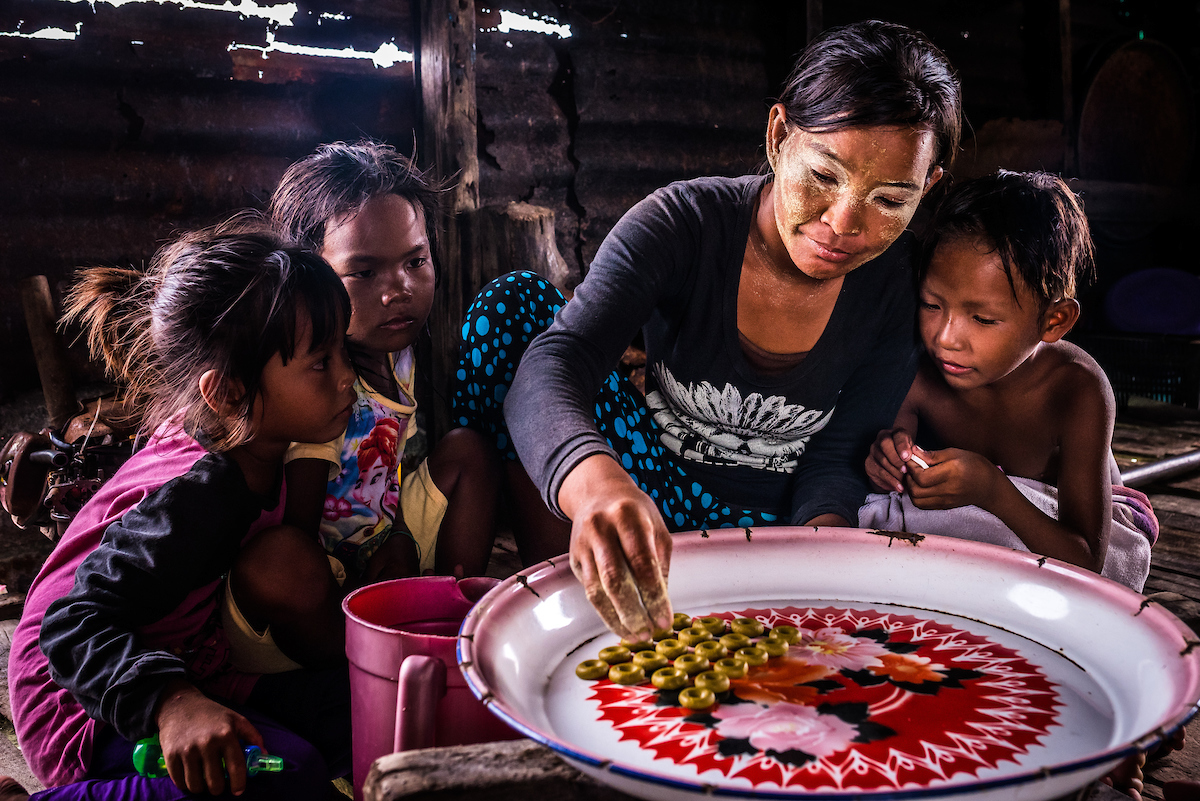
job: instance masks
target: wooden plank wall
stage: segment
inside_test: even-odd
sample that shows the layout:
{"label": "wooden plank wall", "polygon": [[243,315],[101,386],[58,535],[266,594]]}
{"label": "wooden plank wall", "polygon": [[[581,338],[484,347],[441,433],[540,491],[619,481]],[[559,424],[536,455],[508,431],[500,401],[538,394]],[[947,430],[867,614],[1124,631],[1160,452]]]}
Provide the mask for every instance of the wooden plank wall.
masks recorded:
{"label": "wooden plank wall", "polygon": [[[290,25],[228,10],[181,8],[178,3],[73,3],[44,0],[12,0],[0,5],[0,32],[31,34],[49,29],[68,32],[74,39],[0,38],[0,267],[0,400],[38,385],[16,285],[25,275],[46,274],[57,290],[77,266],[98,263],[139,263],[175,230],[212,223],[236,208],[262,205],[287,164],[324,141],[371,134],[410,149],[415,125],[411,61],[380,67],[368,59],[323,57],[233,48],[232,44],[266,47],[271,37],[278,43],[373,53],[385,44],[412,53],[411,9],[407,0],[298,2]],[[283,4],[260,0],[257,6],[277,15]],[[77,370],[89,372],[76,351]]]}
{"label": "wooden plank wall", "polygon": [[[225,11],[182,8],[176,3],[84,4],[43,0],[14,0],[0,9],[0,31],[28,34],[52,28],[75,36],[62,40],[0,37],[0,158],[8,167],[0,172],[0,286],[13,287],[26,275],[46,273],[56,294],[75,267],[86,264],[143,262],[175,230],[213,222],[234,208],[262,205],[285,165],[323,141],[369,134],[409,150],[419,128],[411,62],[378,68],[368,60],[323,58],[234,48],[231,43],[267,47],[269,37],[291,44],[370,52],[391,41],[399,50],[413,51],[413,9],[406,0],[301,2],[290,25]],[[577,282],[606,232],[627,208],[659,185],[700,174],[741,174],[756,166],[769,92],[763,41],[770,4],[639,0],[618,4],[589,0],[562,5],[544,0],[512,6],[522,13],[571,27],[572,37],[499,29],[500,10],[479,1],[476,59],[481,203],[529,202],[554,209],[560,251],[569,264],[567,288]],[[38,384],[16,293],[2,292],[0,304],[0,402]],[[77,347],[72,353],[76,369],[86,376],[88,369]]]}
{"label": "wooden plank wall", "polygon": [[[370,134],[409,151],[418,124],[411,62],[378,67],[370,61],[260,52],[230,44],[266,47],[270,42],[374,52],[384,45],[413,52],[413,0],[300,0],[288,26],[266,18],[284,6],[281,0],[246,0],[236,6],[252,13],[214,10],[217,0],[170,0],[128,3],[10,0],[0,5],[0,34],[64,30],[66,39],[0,38],[0,403],[38,386],[15,286],[28,274],[47,273],[55,289],[78,264],[143,261],[173,229],[212,222],[233,208],[262,204],[286,164],[322,141]],[[808,8],[819,5],[824,27],[874,16],[921,27],[943,48],[962,75],[970,133],[995,120],[1017,120],[1010,133],[1033,129],[1061,154],[1062,93],[1057,0],[891,2],[884,0],[798,3],[792,0],[526,0],[512,3],[474,0],[478,184],[480,205],[525,201],[554,210],[557,245],[568,266],[567,289],[580,280],[604,235],[629,206],[666,182],[707,174],[736,175],[758,167],[766,111],[807,31]],[[1123,3],[1136,17],[1121,18],[1109,0],[1071,0],[1076,88],[1087,86],[1086,60],[1108,38],[1133,35],[1169,36],[1194,75],[1200,68],[1188,32],[1197,18],[1144,0]],[[1157,212],[1137,230],[1137,250],[1106,245],[1104,270],[1112,272],[1141,254],[1182,264],[1189,238],[1159,235]],[[569,28],[570,36],[501,28],[504,10]],[[1114,215],[1159,206],[1125,202],[1121,195]],[[1095,233],[1106,242],[1127,233],[1107,226]],[[1089,187],[1089,209],[1112,198]],[[1034,152],[1028,136],[1019,142],[1022,155]]]}
{"label": "wooden plank wall", "polygon": [[[385,42],[412,53],[412,9],[406,0],[301,2],[289,26],[256,16],[154,3],[106,4],[13,0],[0,8],[0,31],[27,35],[48,29],[67,32],[67,39],[0,37],[0,158],[6,166],[0,173],[0,286],[13,287],[27,275],[46,273],[56,294],[77,265],[142,262],[175,230],[213,222],[234,208],[262,205],[286,164],[322,141],[372,134],[408,151],[418,126],[411,62],[380,68],[368,61],[261,52],[230,48],[231,43],[267,47],[269,37],[290,44],[373,52]],[[665,182],[704,174],[737,174],[754,168],[769,92],[759,31],[767,3],[629,2],[613,13],[612,3],[587,0],[562,7],[546,0],[516,10],[571,26],[571,38],[521,31],[499,32],[499,10],[481,1],[477,52],[480,192],[482,203],[532,202],[554,209],[560,249],[577,281],[607,230],[630,205]],[[38,384],[16,292],[2,291],[0,306],[0,402]],[[76,348],[75,368],[88,370]]]}
{"label": "wooden plank wall", "polygon": [[477,94],[480,129],[480,187],[483,203],[502,198],[547,206],[555,211],[559,249],[579,281],[604,236],[627,209],[655,189],[675,180],[705,175],[737,175],[753,171],[759,160],[771,88],[766,67],[769,53],[765,40],[777,2],[692,2],[688,0],[578,0],[568,3],[535,0],[518,4],[527,15],[550,18],[571,30],[570,38],[516,31],[501,32],[499,9],[518,5],[479,3]]}
{"label": "wooden plank wall", "polygon": [[427,429],[436,439],[450,430],[450,409],[438,390],[449,386],[457,358],[458,334],[467,306],[485,282],[477,271],[478,259],[471,257],[466,232],[479,205],[475,46],[476,36],[474,0],[429,0],[418,10],[416,76],[420,102],[421,142],[424,158],[446,190],[443,204],[448,212],[437,248],[436,260],[441,270],[428,325],[432,340],[418,344],[418,360],[430,363],[431,386],[418,387],[419,405],[426,407]]}

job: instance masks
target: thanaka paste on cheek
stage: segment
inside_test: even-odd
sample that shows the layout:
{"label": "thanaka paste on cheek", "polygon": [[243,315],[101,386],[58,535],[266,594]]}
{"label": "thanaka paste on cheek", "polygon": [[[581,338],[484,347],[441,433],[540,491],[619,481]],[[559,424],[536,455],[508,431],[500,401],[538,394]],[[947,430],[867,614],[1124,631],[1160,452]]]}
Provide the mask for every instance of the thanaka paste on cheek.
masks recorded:
{"label": "thanaka paste on cheek", "polygon": [[[783,236],[797,232],[800,227],[814,218],[818,209],[828,205],[834,194],[817,180],[813,171],[814,164],[801,153],[795,153],[799,148],[789,148],[794,152],[779,155],[776,176],[779,192],[775,205],[777,223]],[[796,200],[791,203],[785,201],[789,197]]]}

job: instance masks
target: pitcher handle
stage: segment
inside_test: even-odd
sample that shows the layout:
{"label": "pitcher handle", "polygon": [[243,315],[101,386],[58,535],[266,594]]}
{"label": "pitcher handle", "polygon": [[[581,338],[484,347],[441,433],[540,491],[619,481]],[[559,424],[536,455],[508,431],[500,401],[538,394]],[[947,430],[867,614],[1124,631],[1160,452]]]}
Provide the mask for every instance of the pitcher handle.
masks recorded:
{"label": "pitcher handle", "polygon": [[435,744],[437,707],[446,690],[446,669],[441,660],[425,655],[410,655],[402,661],[398,674],[399,686],[398,690],[393,750],[397,752],[431,747]]}

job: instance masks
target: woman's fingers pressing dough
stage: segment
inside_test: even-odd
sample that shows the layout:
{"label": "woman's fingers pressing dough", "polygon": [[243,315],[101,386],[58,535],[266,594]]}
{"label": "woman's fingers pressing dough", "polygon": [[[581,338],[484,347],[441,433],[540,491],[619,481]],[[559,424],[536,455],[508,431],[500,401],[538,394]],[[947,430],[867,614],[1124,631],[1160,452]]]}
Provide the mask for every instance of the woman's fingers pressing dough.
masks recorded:
{"label": "woman's fingers pressing dough", "polygon": [[[621,581],[623,590],[614,596],[614,604],[623,623],[641,640],[648,640],[655,628],[670,628],[672,613],[668,594],[666,578],[670,555],[670,536],[656,514],[652,520],[639,520],[640,525],[632,529],[624,529],[620,532],[622,548],[628,567]],[[637,627],[630,626],[636,621]]]}
{"label": "woman's fingers pressing dough", "polygon": [[639,641],[647,640],[653,627],[648,611],[644,607],[638,585],[632,573],[625,564],[614,562],[597,565],[601,584],[615,611],[620,628],[624,632],[623,636]]}
{"label": "woman's fingers pressing dough", "polygon": [[669,627],[671,609],[665,579],[670,559],[670,537],[660,520],[648,520],[636,510],[626,510],[609,519],[592,519],[584,521],[573,541],[572,567],[584,586],[587,596],[610,629],[625,638],[647,640],[654,629]]}
{"label": "woman's fingers pressing dough", "polygon": [[585,557],[578,561],[572,557],[571,563],[573,571],[584,588],[586,597],[609,629],[623,638],[628,639],[635,639],[632,633],[625,630],[617,613],[598,577],[594,562],[589,558]]}
{"label": "woman's fingers pressing dough", "polygon": [[669,628],[672,617],[666,582],[671,550],[670,535],[654,502],[632,480],[619,464],[607,455],[597,453],[580,462],[565,479],[559,492],[560,507],[572,520],[570,552],[572,569],[583,584],[588,597],[610,629],[622,636],[645,640],[655,628]]}
{"label": "woman's fingers pressing dough", "polygon": [[647,608],[650,612],[655,628],[663,629],[670,628],[673,618],[673,612],[667,590],[668,579],[673,546],[672,534],[663,526],[655,532],[655,541],[662,592],[661,596],[647,599]]}

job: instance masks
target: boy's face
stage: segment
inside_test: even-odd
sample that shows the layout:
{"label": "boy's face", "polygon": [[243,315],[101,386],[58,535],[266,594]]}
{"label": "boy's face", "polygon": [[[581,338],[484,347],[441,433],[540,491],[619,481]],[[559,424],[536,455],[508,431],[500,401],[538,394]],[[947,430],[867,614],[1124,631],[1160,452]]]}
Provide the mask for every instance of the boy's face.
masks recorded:
{"label": "boy's face", "polygon": [[435,277],[423,210],[407,200],[395,195],[382,195],[370,199],[359,211],[333,219],[327,225],[321,254],[340,277],[350,297],[352,310],[347,339],[360,348],[378,356],[405,349],[415,341],[429,314],[433,299]]}
{"label": "boy's face", "polygon": [[919,292],[919,326],[925,349],[948,384],[959,391],[989,385],[1002,379],[1027,360],[1043,339],[1043,316],[1038,302],[1019,276],[1014,276],[1015,298],[999,254],[974,238],[957,237],[939,242],[932,256]]}

